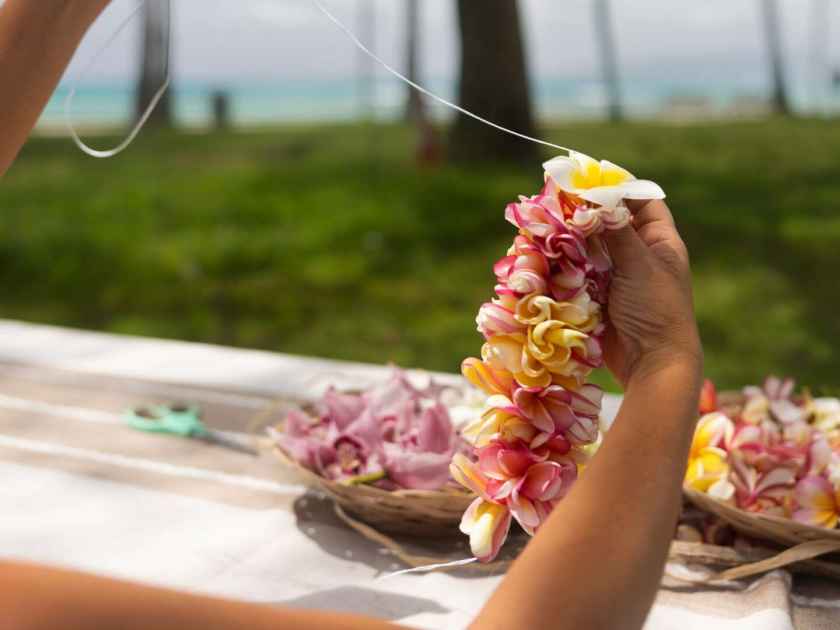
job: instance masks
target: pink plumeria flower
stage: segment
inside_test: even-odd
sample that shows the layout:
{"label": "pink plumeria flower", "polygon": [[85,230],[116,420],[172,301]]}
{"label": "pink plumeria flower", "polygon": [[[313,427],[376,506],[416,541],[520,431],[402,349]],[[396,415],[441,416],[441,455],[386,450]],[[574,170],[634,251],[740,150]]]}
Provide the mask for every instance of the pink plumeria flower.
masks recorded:
{"label": "pink plumeria flower", "polygon": [[494,272],[499,283],[496,290],[498,294],[513,293],[520,296],[532,293],[544,293],[547,288],[549,269],[548,259],[527,237],[520,235],[514,239],[514,243],[506,256],[498,261],[494,266]]}
{"label": "pink plumeria flower", "polygon": [[577,391],[571,391],[559,385],[552,385],[546,388],[517,388],[514,393],[513,402],[526,418],[530,419],[534,426],[542,432],[541,441],[545,443],[560,433],[574,445],[583,445],[592,443],[597,439],[599,428],[598,420],[604,391],[594,385],[585,385]]}
{"label": "pink plumeria flower", "polygon": [[748,464],[736,453],[730,453],[730,461],[732,468],[731,480],[735,488],[735,496],[738,507],[747,511],[771,513],[784,515],[789,507],[786,502],[796,481],[796,474],[792,468],[785,466],[779,466],[763,472]]}
{"label": "pink plumeria flower", "polygon": [[797,506],[793,514],[794,519],[805,524],[833,529],[837,526],[840,515],[840,490],[824,477],[819,475],[811,475],[804,478],[797,483],[794,494],[794,498]]}
{"label": "pink plumeria flower", "polygon": [[511,514],[507,506],[489,496],[492,489],[497,489],[500,484],[491,480],[472,462],[462,454],[455,454],[450,467],[451,476],[459,483],[474,492],[477,496],[465,512],[461,521],[460,530],[469,537],[471,550],[474,556],[483,562],[488,562],[495,558],[507,537],[511,522]]}
{"label": "pink plumeria flower", "polygon": [[485,302],[480,308],[476,319],[477,329],[487,338],[499,334],[521,333],[525,331],[526,325],[517,318],[516,311],[519,300],[513,295],[503,295],[489,302]]}
{"label": "pink plumeria flower", "polygon": [[532,465],[516,482],[510,485],[511,490],[508,502],[510,512],[528,534],[533,535],[545,521],[556,504],[566,494],[577,477],[577,466],[569,459],[562,461],[546,461]]}
{"label": "pink plumeria flower", "polygon": [[568,156],[559,156],[543,164],[546,176],[552,180],[560,190],[576,198],[589,203],[590,207],[581,205],[574,213],[570,222],[579,228],[587,237],[604,229],[617,229],[630,223],[630,213],[623,201],[628,200],[648,200],[666,198],[663,189],[653,182],[637,179],[625,169],[605,160],[599,162],[582,153],[571,151]]}
{"label": "pink plumeria flower", "polygon": [[547,257],[553,259],[562,258],[567,259],[576,264],[584,264],[587,259],[585,238],[582,232],[574,226],[567,223],[559,201],[560,197],[553,181],[549,179],[540,195],[529,197],[520,196],[520,202],[508,204],[504,215],[508,221],[517,227],[534,242]]}

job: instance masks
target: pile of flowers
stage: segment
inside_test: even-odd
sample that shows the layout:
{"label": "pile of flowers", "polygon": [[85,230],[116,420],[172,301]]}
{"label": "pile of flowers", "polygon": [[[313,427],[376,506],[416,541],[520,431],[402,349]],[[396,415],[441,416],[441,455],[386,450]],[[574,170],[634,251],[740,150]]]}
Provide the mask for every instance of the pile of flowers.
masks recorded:
{"label": "pile of flowers", "polygon": [[450,483],[449,462],[458,451],[467,451],[467,446],[457,433],[443,399],[446,389],[432,383],[424,389],[416,388],[401,370],[395,369],[388,380],[362,393],[342,393],[330,388],[314,406],[313,414],[297,409],[290,411],[281,424],[269,429],[269,434],[277,446],[302,466],[325,478],[348,484],[368,483],[386,490],[405,489],[437,490]]}
{"label": "pile of flowers", "polygon": [[795,395],[793,380],[768,377],[762,387],[751,386],[744,389],[742,399],[734,404],[720,404],[711,381],[706,383],[701,404],[701,416],[694,436],[684,484],[747,511],[787,517],[809,525],[836,528],[840,519],[840,401],[836,398],[812,398],[809,394]]}
{"label": "pile of flowers", "polygon": [[464,360],[461,371],[468,380],[489,395],[485,412],[462,431],[474,449],[471,454],[455,454],[451,468],[453,478],[478,495],[463,517],[460,530],[469,535],[472,552],[481,562],[494,559],[506,537],[513,518],[532,536],[575,481],[586,460],[589,446],[598,441],[602,390],[586,381],[591,372],[602,365],[602,343],[611,261],[601,236],[604,230],[623,228],[632,220],[625,199],[663,199],[662,189],[652,182],[639,180],[622,168],[572,151],[568,157],[558,157],[544,164],[545,183],[541,193],[508,205],[504,217],[519,230],[507,254],[494,265],[496,297],[481,306],[476,321],[485,341],[480,358]]}

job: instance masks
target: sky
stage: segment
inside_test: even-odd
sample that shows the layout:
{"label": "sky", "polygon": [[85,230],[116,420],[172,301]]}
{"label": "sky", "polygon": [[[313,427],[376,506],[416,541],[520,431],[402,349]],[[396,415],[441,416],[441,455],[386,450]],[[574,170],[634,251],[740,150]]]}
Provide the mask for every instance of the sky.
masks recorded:
{"label": "sky", "polygon": [[[172,0],[174,16],[174,74],[177,81],[228,82],[350,78],[361,68],[359,54],[341,32],[312,6],[310,0]],[[612,14],[622,74],[626,77],[692,77],[713,82],[723,76],[731,80],[766,78],[766,54],[759,0],[612,0]],[[592,0],[520,0],[529,66],[534,77],[565,78],[598,77],[599,65],[592,28]],[[139,19],[130,24],[83,77],[82,69],[137,4],[137,0],[115,0],[90,31],[64,79],[85,82],[131,81],[137,66]],[[388,61],[401,68],[404,57],[404,0],[322,0],[324,4]],[[779,0],[789,75],[796,81],[808,80],[813,29],[812,8],[823,4],[830,19],[817,22],[828,42],[840,31],[840,3],[833,0]],[[453,78],[457,73],[458,51],[454,0],[420,0],[422,39],[421,68],[425,79]],[[373,8],[376,18],[373,31],[359,19],[366,5]],[[829,55],[840,66],[840,43],[829,43]]]}

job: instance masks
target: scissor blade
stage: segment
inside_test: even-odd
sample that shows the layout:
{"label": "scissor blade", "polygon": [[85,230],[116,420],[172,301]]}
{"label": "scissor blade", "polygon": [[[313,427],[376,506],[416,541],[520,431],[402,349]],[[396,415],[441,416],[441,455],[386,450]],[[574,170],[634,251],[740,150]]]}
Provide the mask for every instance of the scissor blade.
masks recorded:
{"label": "scissor blade", "polygon": [[258,456],[260,451],[245,444],[237,439],[226,435],[217,431],[208,431],[196,438],[211,444],[220,446],[246,454],[253,456]]}

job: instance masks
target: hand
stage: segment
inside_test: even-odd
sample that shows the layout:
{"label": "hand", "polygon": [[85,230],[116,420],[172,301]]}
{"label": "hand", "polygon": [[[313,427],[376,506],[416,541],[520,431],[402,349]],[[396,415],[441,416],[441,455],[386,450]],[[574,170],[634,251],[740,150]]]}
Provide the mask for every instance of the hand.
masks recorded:
{"label": "hand", "polygon": [[633,223],[622,229],[608,232],[605,237],[614,265],[608,308],[609,322],[604,345],[605,360],[608,367],[625,388],[639,375],[646,375],[676,364],[685,366],[694,371],[698,380],[702,372],[703,355],[694,313],[688,253],[668,208],[663,201],[629,202],[634,216]]}

